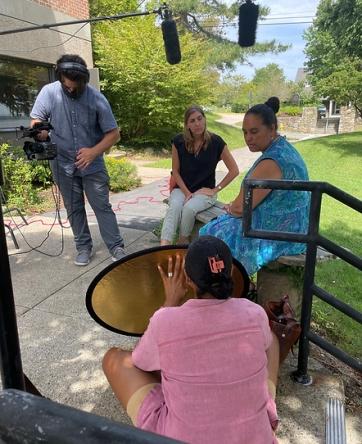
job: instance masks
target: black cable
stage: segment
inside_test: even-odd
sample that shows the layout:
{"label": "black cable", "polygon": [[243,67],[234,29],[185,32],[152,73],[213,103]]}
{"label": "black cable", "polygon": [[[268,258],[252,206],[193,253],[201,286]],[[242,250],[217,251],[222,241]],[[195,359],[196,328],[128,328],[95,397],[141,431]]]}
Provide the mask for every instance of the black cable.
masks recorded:
{"label": "black cable", "polygon": [[[37,23],[26,20],[16,17],[7,14],[1,13],[0,12],[0,16],[1,16],[14,19],[24,23],[26,23],[37,26]],[[68,32],[67,32],[56,29],[49,28],[50,31],[56,32],[61,34],[70,35],[72,35]],[[88,39],[83,37],[76,37],[79,39],[83,40],[87,42],[91,42],[92,41]]]}
{"label": "black cable", "polygon": [[[290,25],[307,24],[311,24],[314,22],[310,21],[302,21],[298,22],[288,22],[272,23],[268,23],[258,22],[258,26],[269,26]],[[220,25],[204,25],[203,28],[211,29],[215,29],[222,30],[228,28],[237,28],[239,24],[235,23],[228,23],[230,24]]]}
{"label": "black cable", "polygon": [[[21,229],[21,226],[18,225],[10,211],[9,213],[11,220],[18,230],[26,244],[30,249],[26,251],[16,252],[8,255],[11,256],[29,253],[35,251],[46,256],[51,257],[58,257],[63,253],[64,249],[64,228],[68,228],[60,224],[61,228],[61,248],[60,252],[56,254],[50,254],[38,249],[46,242],[49,237],[51,232],[55,225],[57,218],[60,219],[60,204],[59,193],[56,194],[54,188],[55,182],[54,184],[54,180],[51,187],[52,191],[53,199],[55,203],[55,214],[54,219],[48,231],[45,236],[45,238],[41,241],[39,245],[33,246],[29,243]],[[49,169],[50,168],[49,161],[48,162]]]}
{"label": "black cable", "polygon": [[163,10],[167,10],[167,5],[163,4],[160,8],[151,11],[137,12],[133,12],[127,13],[108,16],[102,16],[84,19],[79,19],[62,22],[57,22],[50,24],[37,25],[21,28],[12,29],[8,30],[0,30],[0,35],[7,35],[26,32],[43,29],[49,29],[51,28],[65,26],[83,23],[94,23],[107,20],[113,21],[122,19],[142,16],[154,14],[161,14]]}
{"label": "black cable", "polygon": [[[61,46],[68,42],[73,38],[77,36],[75,35],[83,28],[88,24],[86,23],[85,23],[73,34],[66,40],[65,41],[60,43],[61,44],[44,46],[39,47],[29,50],[24,51],[20,50],[12,49],[11,50],[5,49],[0,49],[0,51],[4,52],[8,52],[27,53],[31,53],[41,49],[53,48]],[[91,41],[87,40],[85,40],[89,42]]]}

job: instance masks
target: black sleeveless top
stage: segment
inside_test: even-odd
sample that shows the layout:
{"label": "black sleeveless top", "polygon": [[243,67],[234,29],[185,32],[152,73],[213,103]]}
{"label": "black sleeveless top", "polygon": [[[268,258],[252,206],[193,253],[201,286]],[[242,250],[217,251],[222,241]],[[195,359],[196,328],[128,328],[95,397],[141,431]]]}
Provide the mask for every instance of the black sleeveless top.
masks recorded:
{"label": "black sleeveless top", "polygon": [[211,140],[206,149],[202,148],[196,156],[186,150],[183,134],[178,134],[172,141],[178,152],[180,167],[180,174],[185,184],[191,193],[196,191],[203,187],[210,188],[215,188],[215,172],[217,164],[221,157],[223,150],[226,145],[225,141],[218,135],[211,133]]}

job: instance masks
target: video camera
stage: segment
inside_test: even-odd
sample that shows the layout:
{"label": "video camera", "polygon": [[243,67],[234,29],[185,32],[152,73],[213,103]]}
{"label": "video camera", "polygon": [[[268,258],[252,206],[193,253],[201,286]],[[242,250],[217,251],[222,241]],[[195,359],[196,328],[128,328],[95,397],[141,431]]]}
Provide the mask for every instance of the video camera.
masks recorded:
{"label": "video camera", "polygon": [[49,122],[36,122],[33,127],[27,128],[21,126],[19,130],[23,131],[22,138],[29,137],[34,139],[34,142],[30,141],[25,141],[23,148],[28,160],[50,160],[54,159],[57,155],[57,149],[56,144],[52,143],[48,137],[46,141],[40,141],[36,139],[39,133],[44,130],[49,131],[54,128],[52,126]]}

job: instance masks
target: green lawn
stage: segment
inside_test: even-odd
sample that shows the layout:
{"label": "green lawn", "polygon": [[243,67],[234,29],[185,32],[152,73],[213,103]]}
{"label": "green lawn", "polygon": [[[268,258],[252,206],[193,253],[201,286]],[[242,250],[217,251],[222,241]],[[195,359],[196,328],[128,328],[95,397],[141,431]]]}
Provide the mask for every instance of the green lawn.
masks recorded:
{"label": "green lawn", "polygon": [[207,123],[208,129],[212,132],[217,134],[224,139],[228,146],[231,151],[236,148],[240,148],[245,146],[244,138],[241,129],[222,123],[216,121],[220,116],[214,113],[207,113]]}
{"label": "green lawn", "polygon": [[[231,150],[245,146],[243,135],[241,129],[236,128],[232,126],[222,123],[216,121],[219,117],[219,115],[214,113],[208,112],[207,115],[207,121],[208,129],[212,132],[217,134],[224,139],[230,149]],[[148,164],[147,163],[147,167],[156,168],[162,168],[171,169],[171,158],[162,158],[152,163]]]}
{"label": "green lawn", "polygon": [[[309,171],[310,179],[328,182],[350,194],[360,199],[362,198],[362,132],[325,137],[299,142],[294,144],[305,160]],[[361,256],[362,252],[362,215],[325,195],[322,202],[322,211],[320,225],[320,232],[329,239]],[[335,260],[323,264],[319,264],[316,271],[316,284],[356,309],[362,312],[362,273],[348,264],[340,260]],[[359,324],[315,297],[313,308],[313,319],[317,326],[328,335],[329,340],[352,355],[361,358],[362,342],[362,336]],[[241,179],[237,179],[219,194],[219,199],[228,203],[238,193]]]}

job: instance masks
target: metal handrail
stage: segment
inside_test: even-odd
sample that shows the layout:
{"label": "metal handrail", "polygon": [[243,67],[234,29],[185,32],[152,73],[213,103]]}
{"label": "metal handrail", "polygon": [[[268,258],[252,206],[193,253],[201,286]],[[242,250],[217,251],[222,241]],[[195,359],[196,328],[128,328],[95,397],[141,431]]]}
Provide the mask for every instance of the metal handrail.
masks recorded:
{"label": "metal handrail", "polygon": [[[319,225],[322,199],[322,195],[326,194],[362,214],[362,201],[332,185],[326,182],[308,181],[273,180],[263,180],[245,179],[244,187],[243,234],[247,237],[306,243],[307,244],[301,317],[301,334],[299,344],[298,367],[293,376],[295,380],[303,384],[310,384],[310,378],[307,373],[308,369],[309,343],[311,341],[354,369],[362,372],[362,365],[360,361],[352,357],[310,330],[313,294],[361,324],[362,320],[362,313],[354,309],[319,287],[315,285],[314,281],[316,261],[317,247],[321,246],[354,267],[362,271],[362,259],[349,251],[319,234]],[[307,233],[280,232],[267,230],[252,229],[252,194],[254,188],[302,191],[311,192],[311,200],[309,214],[309,225]]]}
{"label": "metal handrail", "polygon": [[123,423],[115,422],[100,416],[57,403],[51,400],[13,389],[0,391],[0,442],[16,444],[31,443],[54,443],[71,444],[82,442],[89,444],[117,443],[122,444],[182,444],[180,441],[164,436],[143,430]]}

